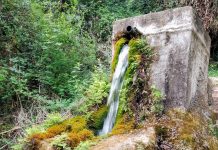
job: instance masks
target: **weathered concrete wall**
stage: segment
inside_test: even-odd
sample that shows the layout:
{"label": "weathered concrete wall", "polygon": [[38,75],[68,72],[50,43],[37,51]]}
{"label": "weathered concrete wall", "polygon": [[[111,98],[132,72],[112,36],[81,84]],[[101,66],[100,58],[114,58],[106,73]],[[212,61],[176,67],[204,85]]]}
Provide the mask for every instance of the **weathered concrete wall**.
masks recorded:
{"label": "weathered concrete wall", "polygon": [[208,105],[207,84],[208,74],[208,69],[210,46],[211,41],[209,35],[204,30],[201,21],[196,15],[192,7],[183,7],[170,10],[168,10],[156,13],[152,13],[141,16],[134,17],[116,21],[113,26],[113,41],[115,38],[117,33],[125,31],[128,26],[136,27],[144,36],[146,36],[149,43],[155,50],[158,56],[157,60],[152,64],[151,73],[151,82],[165,94],[165,102],[166,108],[178,107],[186,109],[204,110]]}
{"label": "weathered concrete wall", "polygon": [[[209,102],[211,103],[209,103],[213,111],[217,114],[218,114],[218,78],[216,77],[209,77],[208,84],[208,88]],[[218,116],[217,119],[218,121]]]}

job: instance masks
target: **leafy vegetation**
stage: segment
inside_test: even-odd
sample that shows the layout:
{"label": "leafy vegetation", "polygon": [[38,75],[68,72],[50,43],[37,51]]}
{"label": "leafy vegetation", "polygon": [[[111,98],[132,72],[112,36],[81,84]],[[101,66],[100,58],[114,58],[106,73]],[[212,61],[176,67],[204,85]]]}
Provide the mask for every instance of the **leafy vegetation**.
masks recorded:
{"label": "leafy vegetation", "polygon": [[90,147],[91,146],[95,145],[95,142],[87,141],[83,142],[82,142],[74,149],[77,150],[88,150]]}
{"label": "leafy vegetation", "polygon": [[218,77],[218,67],[216,63],[211,63],[209,66],[208,73],[210,78],[211,77]]}
{"label": "leafy vegetation", "polygon": [[164,97],[163,96],[161,92],[157,89],[156,90],[155,86],[153,86],[151,87],[152,93],[153,103],[151,107],[151,112],[155,113],[159,115],[162,114],[163,110],[164,110],[163,101],[162,101]]}

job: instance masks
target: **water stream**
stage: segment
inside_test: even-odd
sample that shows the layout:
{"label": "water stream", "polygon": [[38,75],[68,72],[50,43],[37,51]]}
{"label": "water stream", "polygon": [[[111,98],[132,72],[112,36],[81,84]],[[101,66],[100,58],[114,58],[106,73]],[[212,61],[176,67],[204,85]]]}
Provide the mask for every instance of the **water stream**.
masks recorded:
{"label": "water stream", "polygon": [[110,92],[107,101],[107,105],[111,106],[110,107],[107,116],[104,121],[103,128],[99,133],[99,135],[103,135],[106,134],[111,131],[115,122],[118,109],[119,101],[119,97],[120,91],[122,87],[122,83],[125,72],[128,66],[128,57],[129,47],[128,45],[124,45],[119,55],[118,61],[113,77]]}

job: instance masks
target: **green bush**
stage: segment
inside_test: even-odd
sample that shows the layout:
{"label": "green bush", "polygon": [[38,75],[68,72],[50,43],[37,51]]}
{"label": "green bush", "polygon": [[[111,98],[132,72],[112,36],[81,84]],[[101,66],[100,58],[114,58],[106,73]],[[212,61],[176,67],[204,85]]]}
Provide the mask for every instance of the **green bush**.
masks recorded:
{"label": "green bush", "polygon": [[52,126],[53,125],[61,123],[64,119],[62,115],[58,113],[51,113],[53,114],[48,114],[47,118],[46,119],[43,123],[43,127],[47,128]]}
{"label": "green bush", "polygon": [[99,67],[93,72],[91,77],[89,86],[88,87],[84,93],[82,100],[83,100],[83,104],[79,106],[78,110],[77,111],[81,113],[85,113],[86,114],[91,113],[90,110],[91,107],[100,104],[102,104],[103,100],[107,97],[109,93],[110,85],[108,77],[107,71],[101,67]]}

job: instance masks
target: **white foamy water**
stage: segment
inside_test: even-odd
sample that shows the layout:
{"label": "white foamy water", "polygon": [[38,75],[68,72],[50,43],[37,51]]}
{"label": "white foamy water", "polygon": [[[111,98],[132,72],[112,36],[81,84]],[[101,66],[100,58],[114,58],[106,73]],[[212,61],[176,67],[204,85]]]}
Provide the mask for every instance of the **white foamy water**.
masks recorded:
{"label": "white foamy water", "polygon": [[107,101],[107,105],[110,105],[109,111],[106,118],[105,117],[103,128],[99,133],[99,135],[103,135],[106,134],[111,131],[115,122],[118,109],[119,101],[119,95],[122,85],[123,78],[126,70],[128,66],[128,57],[129,47],[128,45],[124,45],[119,55],[118,61],[113,77],[110,92]]}

